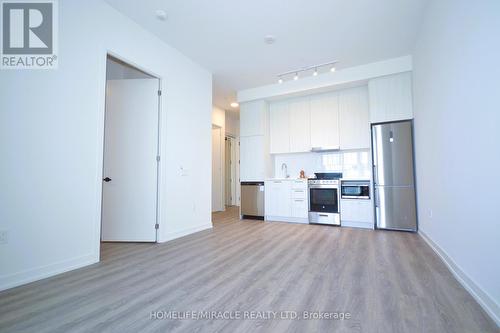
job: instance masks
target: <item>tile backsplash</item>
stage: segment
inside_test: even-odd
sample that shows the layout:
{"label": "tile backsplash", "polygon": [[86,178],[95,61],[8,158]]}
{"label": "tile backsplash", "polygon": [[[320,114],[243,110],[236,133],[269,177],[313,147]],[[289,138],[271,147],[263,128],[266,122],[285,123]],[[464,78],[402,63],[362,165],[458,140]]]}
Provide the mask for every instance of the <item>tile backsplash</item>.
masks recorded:
{"label": "tile backsplash", "polygon": [[280,178],[284,177],[282,170],[282,164],[286,163],[289,176],[295,178],[299,176],[301,170],[305,171],[306,176],[313,176],[315,172],[343,172],[343,178],[360,179],[371,179],[371,153],[369,149],[353,150],[332,152],[316,153],[306,153],[280,154],[274,155],[274,178]]}

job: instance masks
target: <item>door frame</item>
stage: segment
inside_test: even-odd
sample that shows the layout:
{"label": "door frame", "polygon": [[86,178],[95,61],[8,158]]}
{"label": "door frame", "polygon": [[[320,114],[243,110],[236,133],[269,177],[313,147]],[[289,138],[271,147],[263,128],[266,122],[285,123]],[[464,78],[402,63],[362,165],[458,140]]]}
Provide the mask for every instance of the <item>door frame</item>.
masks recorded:
{"label": "door frame", "polygon": [[[160,205],[162,194],[162,188],[160,185],[162,180],[161,155],[164,139],[164,134],[162,130],[164,97],[163,87],[163,77],[157,73],[142,65],[135,62],[115,51],[110,49],[103,49],[100,63],[100,69],[101,77],[98,84],[99,92],[99,112],[97,150],[98,151],[97,166],[98,172],[96,176],[97,202],[96,209],[98,218],[95,222],[94,245],[94,253],[96,261],[100,261],[102,215],[103,193],[104,154],[106,102],[107,72],[107,63],[108,55],[157,79],[158,81],[158,90],[162,92],[158,95],[157,126],[157,155],[161,158],[157,162],[156,179],[157,177],[156,200],[156,219],[155,223],[162,227],[161,220],[161,212]],[[159,242],[159,229],[155,229],[155,243]]]}

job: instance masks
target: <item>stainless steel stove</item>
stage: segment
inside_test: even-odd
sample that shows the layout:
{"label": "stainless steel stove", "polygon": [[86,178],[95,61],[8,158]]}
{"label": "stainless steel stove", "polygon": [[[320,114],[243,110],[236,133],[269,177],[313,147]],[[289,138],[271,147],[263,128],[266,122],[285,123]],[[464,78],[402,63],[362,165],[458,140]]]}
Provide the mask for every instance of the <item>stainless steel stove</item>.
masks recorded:
{"label": "stainless steel stove", "polygon": [[316,177],[308,180],[309,204],[309,223],[316,224],[336,225],[340,227],[340,212],[339,208],[340,190],[340,178],[342,177],[342,173],[315,173]]}

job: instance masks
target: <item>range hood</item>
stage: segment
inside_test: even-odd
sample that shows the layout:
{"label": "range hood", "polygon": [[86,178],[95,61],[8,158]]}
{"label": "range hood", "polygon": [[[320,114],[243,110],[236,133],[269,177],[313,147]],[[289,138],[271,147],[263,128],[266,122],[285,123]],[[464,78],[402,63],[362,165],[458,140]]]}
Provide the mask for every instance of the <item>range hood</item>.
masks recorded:
{"label": "range hood", "polygon": [[338,146],[329,146],[327,147],[313,147],[311,148],[311,152],[330,152],[339,151],[340,149],[340,147]]}

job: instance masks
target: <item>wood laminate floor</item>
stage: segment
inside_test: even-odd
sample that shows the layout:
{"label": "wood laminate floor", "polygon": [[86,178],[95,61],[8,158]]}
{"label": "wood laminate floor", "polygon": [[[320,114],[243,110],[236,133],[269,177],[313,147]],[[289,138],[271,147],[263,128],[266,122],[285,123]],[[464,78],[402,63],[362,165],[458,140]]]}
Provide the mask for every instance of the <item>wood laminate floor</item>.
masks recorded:
{"label": "wood laminate floor", "polygon": [[[102,244],[102,259],[100,263],[6,291],[0,293],[0,332],[257,332],[499,332],[498,328],[474,300],[453,277],[441,261],[418,235],[410,233],[376,231],[322,226],[237,220],[237,208],[229,208],[226,212],[214,214],[214,228],[162,244],[133,244],[108,243]],[[279,319],[283,315],[303,317],[303,311],[349,314],[350,319]],[[160,319],[170,314],[184,315],[184,311],[194,311],[200,315],[208,315],[206,311],[213,311],[214,319]],[[252,319],[219,319],[223,316],[256,316]],[[276,311],[277,319],[260,318],[273,315],[265,311]],[[158,319],[151,319],[153,311]]]}

